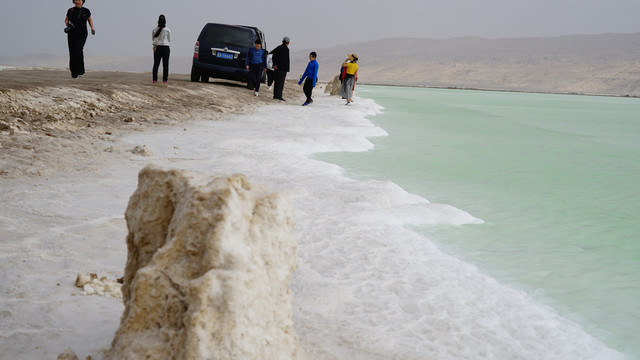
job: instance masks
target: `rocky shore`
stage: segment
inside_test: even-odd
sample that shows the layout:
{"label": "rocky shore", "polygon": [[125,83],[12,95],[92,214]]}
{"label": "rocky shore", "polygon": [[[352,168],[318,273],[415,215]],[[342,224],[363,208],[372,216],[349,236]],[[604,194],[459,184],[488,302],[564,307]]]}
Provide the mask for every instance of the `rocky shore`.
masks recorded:
{"label": "rocky shore", "polygon": [[[25,176],[45,176],[57,171],[76,172],[98,167],[104,157],[128,155],[145,149],[121,149],[116,144],[117,136],[158,126],[186,126],[192,118],[214,120],[230,114],[243,114],[253,112],[258,106],[281,103],[272,99],[272,92],[264,85],[258,98],[241,83],[213,80],[209,83],[192,83],[186,75],[171,75],[168,84],[152,84],[150,73],[109,72],[91,72],[79,79],[72,79],[67,71],[62,70],[6,69],[0,72],[0,178],[19,178]],[[302,91],[293,82],[286,84],[284,96],[293,105],[303,101]]]}

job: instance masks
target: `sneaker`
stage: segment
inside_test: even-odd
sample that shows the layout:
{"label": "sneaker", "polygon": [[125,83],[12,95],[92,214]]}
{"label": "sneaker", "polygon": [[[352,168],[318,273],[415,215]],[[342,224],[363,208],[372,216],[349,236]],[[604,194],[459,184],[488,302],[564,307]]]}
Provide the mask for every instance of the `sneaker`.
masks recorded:
{"label": "sneaker", "polygon": [[348,102],[344,105],[349,106],[352,104],[349,102]]}
{"label": "sneaker", "polygon": [[310,104],[308,101],[307,101],[303,103],[302,106],[306,106]]}
{"label": "sneaker", "polygon": [[168,83],[166,82],[168,81],[163,81],[164,84]]}
{"label": "sneaker", "polygon": [[259,96],[259,92],[258,91],[254,91],[254,96],[257,96],[255,97]]}
{"label": "sneaker", "polygon": [[313,99],[312,98],[309,102],[309,103],[313,103]]}
{"label": "sneaker", "polygon": [[158,82],[154,80],[153,83],[156,84]]}

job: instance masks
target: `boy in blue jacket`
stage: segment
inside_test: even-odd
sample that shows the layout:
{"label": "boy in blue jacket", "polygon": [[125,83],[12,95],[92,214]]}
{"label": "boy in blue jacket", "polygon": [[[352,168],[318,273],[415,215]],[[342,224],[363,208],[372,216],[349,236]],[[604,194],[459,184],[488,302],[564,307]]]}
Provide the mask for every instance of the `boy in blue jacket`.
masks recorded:
{"label": "boy in blue jacket", "polygon": [[250,48],[247,55],[246,62],[246,69],[249,70],[249,82],[253,84],[254,90],[254,96],[258,96],[263,72],[266,71],[266,61],[267,53],[262,47],[260,39],[255,40],[254,48]]}
{"label": "boy in blue jacket", "polygon": [[309,60],[310,60],[304,73],[301,77],[298,85],[305,81],[303,88],[304,93],[307,99],[301,106],[306,106],[313,102],[312,97],[311,99],[313,89],[316,85],[319,66],[318,62],[316,61],[317,55],[315,52],[311,52],[309,56]]}

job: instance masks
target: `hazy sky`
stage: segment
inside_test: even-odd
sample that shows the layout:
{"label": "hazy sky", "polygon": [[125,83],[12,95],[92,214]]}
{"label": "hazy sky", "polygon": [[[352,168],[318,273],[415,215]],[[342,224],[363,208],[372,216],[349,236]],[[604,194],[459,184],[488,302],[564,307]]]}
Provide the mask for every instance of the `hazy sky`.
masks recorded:
{"label": "hazy sky", "polygon": [[[392,37],[413,37],[442,39],[461,36],[478,36],[488,38],[557,36],[575,34],[625,33],[640,32],[640,0],[353,0],[347,1],[325,0],[306,1],[302,0],[239,1],[209,0],[87,0],[85,6],[91,10],[97,34],[89,37],[84,52],[96,55],[145,55],[151,52],[151,30],[155,26],[159,14],[165,14],[168,25],[172,32],[172,56],[190,56],[197,36],[205,23],[215,22],[258,26],[266,33],[268,50],[279,44],[284,35],[291,37],[291,50],[319,49],[336,45]],[[66,10],[74,5],[71,0],[0,0],[0,55],[13,56],[42,53],[67,54],[66,36],[63,32]]]}

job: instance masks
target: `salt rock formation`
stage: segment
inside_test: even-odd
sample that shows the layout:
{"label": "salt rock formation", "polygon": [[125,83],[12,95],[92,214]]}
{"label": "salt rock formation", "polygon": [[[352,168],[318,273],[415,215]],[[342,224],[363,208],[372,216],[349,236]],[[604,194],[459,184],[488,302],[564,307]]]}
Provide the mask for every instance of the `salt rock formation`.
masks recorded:
{"label": "salt rock formation", "polygon": [[85,295],[94,295],[120,298],[122,297],[121,286],[116,280],[109,280],[106,276],[98,277],[98,275],[94,273],[88,274],[78,274],[76,280],[75,285],[80,288],[82,288]]}
{"label": "salt rock formation", "polygon": [[144,146],[135,146],[133,149],[129,150],[132,153],[136,155],[145,156],[149,157],[153,156],[153,153],[143,145]]}
{"label": "salt rock formation", "polygon": [[122,289],[125,310],[108,355],[109,359],[303,359],[303,354],[293,328],[292,313],[292,294],[289,287],[290,277],[297,264],[293,231],[294,221],[289,201],[278,194],[269,194],[265,188],[253,185],[242,175],[214,178],[179,170],[166,171],[154,166],[148,166],[139,172],[138,187],[131,197],[125,214],[129,232],[127,238],[128,256]]}
{"label": "salt rock formation", "polygon": [[332,95],[332,96],[337,95],[339,91],[341,86],[341,82],[339,78],[339,76],[335,76],[334,79],[328,82],[325,89],[325,93]]}
{"label": "salt rock formation", "polygon": [[79,360],[78,356],[71,350],[69,348],[62,353],[58,355],[57,360]]}

